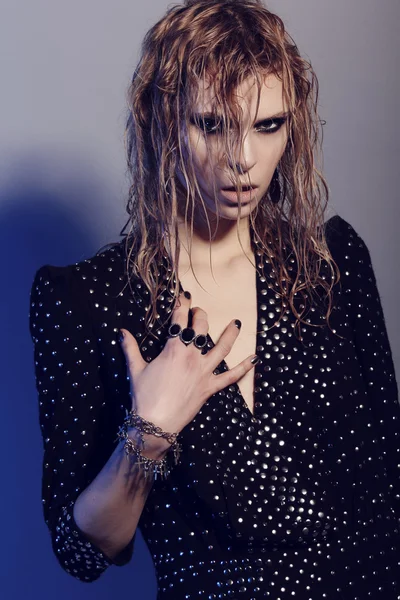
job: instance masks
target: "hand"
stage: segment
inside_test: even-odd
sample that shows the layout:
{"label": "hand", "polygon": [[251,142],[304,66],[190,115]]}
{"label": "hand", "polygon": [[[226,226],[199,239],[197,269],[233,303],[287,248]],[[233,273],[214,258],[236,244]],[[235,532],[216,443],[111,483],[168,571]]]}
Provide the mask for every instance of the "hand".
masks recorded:
{"label": "hand", "polygon": [[[178,433],[194,418],[209,397],[240,379],[255,366],[250,362],[254,355],[249,356],[233,368],[216,376],[213,372],[220,363],[229,353],[239,334],[239,330],[232,320],[228,325],[213,348],[203,355],[192,343],[186,347],[178,337],[168,338],[164,348],[157,358],[148,363],[143,358],[135,338],[128,330],[122,329],[125,336],[121,344],[126,360],[130,382],[130,388],[133,401],[132,405],[140,416],[170,433]],[[181,294],[172,313],[171,323],[179,323],[183,329],[188,326],[188,314],[191,301]],[[196,306],[192,311],[192,326],[196,333],[206,335],[208,331],[207,312]]]}

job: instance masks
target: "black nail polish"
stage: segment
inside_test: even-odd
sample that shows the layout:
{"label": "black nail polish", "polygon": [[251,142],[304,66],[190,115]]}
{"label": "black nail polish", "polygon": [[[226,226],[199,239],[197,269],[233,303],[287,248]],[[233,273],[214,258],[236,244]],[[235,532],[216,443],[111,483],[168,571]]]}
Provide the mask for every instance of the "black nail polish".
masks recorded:
{"label": "black nail polish", "polygon": [[187,299],[191,299],[191,295],[189,291],[184,291],[184,295]]}
{"label": "black nail polish", "polygon": [[238,319],[237,318],[234,322],[237,328],[240,329],[242,325],[241,321]]}
{"label": "black nail polish", "polygon": [[124,339],[124,334],[120,329],[117,335],[117,339],[119,343],[122,343]]}
{"label": "black nail polish", "polygon": [[260,360],[260,359],[257,355],[255,356],[251,359],[251,363],[253,364],[257,364]]}

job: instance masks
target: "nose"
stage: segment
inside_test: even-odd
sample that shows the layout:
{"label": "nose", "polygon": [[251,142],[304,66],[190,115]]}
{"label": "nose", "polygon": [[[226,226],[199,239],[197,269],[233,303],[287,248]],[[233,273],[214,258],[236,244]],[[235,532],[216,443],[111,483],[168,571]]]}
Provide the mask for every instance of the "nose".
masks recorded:
{"label": "nose", "polygon": [[228,162],[229,168],[233,170],[235,164],[238,173],[242,175],[248,172],[254,165],[256,161],[254,153],[250,145],[249,139],[247,137],[239,147],[239,152],[234,154],[236,155],[230,159],[228,156]]}

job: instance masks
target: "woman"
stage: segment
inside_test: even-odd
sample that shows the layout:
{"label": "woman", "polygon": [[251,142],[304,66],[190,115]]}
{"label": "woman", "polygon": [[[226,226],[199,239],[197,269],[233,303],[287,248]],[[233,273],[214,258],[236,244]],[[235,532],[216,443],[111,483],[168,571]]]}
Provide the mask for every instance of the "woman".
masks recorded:
{"label": "woman", "polygon": [[139,526],[156,565],[159,600],[198,598],[344,599],[399,598],[399,450],[397,386],[384,317],[367,246],[350,224],[337,215],[324,222],[329,190],[316,164],[319,136],[317,79],[278,18],[256,0],[189,0],[172,8],[147,34],[129,92],[127,151],[132,183],[128,205],[130,231],[123,242],[114,243],[89,259],[66,267],[42,266],[36,273],[31,292],[30,330],[35,347],[36,377],[44,447],[43,508],[56,556],[64,570],[83,582],[95,581],[110,565],[125,565],[132,557],[136,530]]}

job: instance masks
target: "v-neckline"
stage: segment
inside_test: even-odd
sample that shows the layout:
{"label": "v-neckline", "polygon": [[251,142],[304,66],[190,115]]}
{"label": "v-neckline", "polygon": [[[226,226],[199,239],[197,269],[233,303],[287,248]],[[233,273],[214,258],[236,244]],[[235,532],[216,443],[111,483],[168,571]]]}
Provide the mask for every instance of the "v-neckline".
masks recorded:
{"label": "v-neckline", "polygon": [[[254,376],[253,391],[253,407],[254,413],[252,413],[244,397],[241,392],[238,384],[236,381],[229,385],[234,388],[234,392],[241,401],[243,410],[248,414],[251,419],[256,420],[260,419],[258,412],[258,394],[256,391],[258,379],[263,368],[263,359],[262,355],[258,354],[260,358],[259,362],[253,367]],[[260,325],[260,296],[261,292],[260,288],[261,284],[260,279],[261,275],[258,270],[258,263],[261,257],[257,253],[258,247],[254,240],[253,235],[251,235],[251,241],[254,254],[256,267],[255,272],[256,298],[256,342],[255,349],[257,354],[257,349],[261,344],[259,329]],[[224,358],[220,363],[223,367],[218,371],[222,372],[229,369],[229,368]],[[214,347],[215,343],[207,332],[206,336],[209,343]],[[178,277],[179,293],[181,293],[185,291]],[[264,267],[265,269],[265,257],[263,257]]]}

